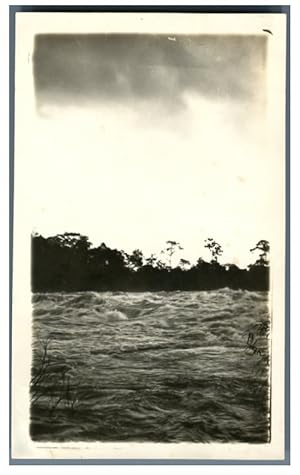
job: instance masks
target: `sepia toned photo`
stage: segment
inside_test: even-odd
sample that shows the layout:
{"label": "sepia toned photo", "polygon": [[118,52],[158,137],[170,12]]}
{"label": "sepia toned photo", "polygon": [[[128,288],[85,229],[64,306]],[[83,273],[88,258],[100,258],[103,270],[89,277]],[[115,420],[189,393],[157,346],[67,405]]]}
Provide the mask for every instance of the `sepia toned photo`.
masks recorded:
{"label": "sepia toned photo", "polygon": [[284,459],[285,251],[285,110],[286,14],[248,14],[104,13],[16,13],[13,298],[12,325],[12,456],[23,459],[140,459],[279,460]]}

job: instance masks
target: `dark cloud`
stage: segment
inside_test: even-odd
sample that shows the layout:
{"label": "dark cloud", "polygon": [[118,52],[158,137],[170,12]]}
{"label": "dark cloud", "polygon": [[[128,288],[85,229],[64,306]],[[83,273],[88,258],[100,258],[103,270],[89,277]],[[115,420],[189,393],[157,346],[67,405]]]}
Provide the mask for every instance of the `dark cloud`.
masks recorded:
{"label": "dark cloud", "polygon": [[196,92],[205,96],[226,97],[241,100],[251,100],[262,86],[264,72],[266,49],[266,36],[216,35],[197,35],[192,36],[180,35],[56,35],[37,35],[35,39],[34,64],[34,75],[37,98],[41,103],[45,100],[72,102],[88,100],[123,101],[139,99],[172,103],[181,102],[184,92]]}

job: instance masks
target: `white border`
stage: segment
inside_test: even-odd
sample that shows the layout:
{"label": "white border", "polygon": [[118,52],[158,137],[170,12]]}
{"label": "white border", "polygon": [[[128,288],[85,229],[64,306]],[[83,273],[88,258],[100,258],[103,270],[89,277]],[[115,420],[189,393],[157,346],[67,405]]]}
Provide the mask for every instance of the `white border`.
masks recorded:
{"label": "white border", "polygon": [[[286,15],[246,14],[203,14],[107,13],[16,13],[16,60],[15,75],[16,79],[15,136],[14,250],[13,275],[13,314],[12,337],[13,345],[12,366],[13,370],[12,411],[12,432],[13,436],[12,455],[16,458],[107,458],[122,459],[126,458],[209,459],[239,459],[282,460],[284,456],[284,285],[283,277],[284,261],[284,167],[285,47]],[[279,137],[278,145],[281,149],[281,160],[274,162],[273,172],[278,188],[278,199],[272,233],[273,258],[272,263],[272,328],[272,357],[271,444],[194,444],[190,443],[170,444],[136,443],[46,443],[40,444],[32,442],[28,435],[28,418],[29,410],[28,389],[30,377],[31,305],[30,300],[30,235],[34,225],[27,200],[27,161],[31,155],[31,143],[34,139],[33,125],[35,110],[35,101],[33,87],[32,62],[34,38],[37,33],[94,33],[98,32],[123,33],[224,34],[261,34],[263,28],[269,28],[274,33],[268,49],[268,84],[269,124],[273,133]]]}
{"label": "white border", "polygon": [[[1,365],[0,418],[1,422],[0,429],[1,438],[0,451],[0,463],[1,473],[13,473],[20,468],[14,466],[8,467],[8,428],[9,424],[8,413],[9,362],[8,355],[8,210],[8,76],[8,2],[2,1],[0,5],[0,55],[5,72],[1,76],[0,98],[2,106],[0,110],[1,117],[0,164],[0,217],[1,221],[0,270],[1,274],[0,321],[0,361]],[[292,228],[291,237],[292,256],[291,273],[291,287],[292,291],[291,306],[292,325],[291,342],[291,371],[292,379],[291,400],[292,419],[297,422],[291,424],[291,443],[292,465],[276,467],[272,466],[220,466],[213,465],[205,467],[205,473],[240,473],[254,470],[258,473],[274,473],[274,470],[282,472],[299,473],[298,424],[300,417],[298,401],[300,397],[298,372],[299,350],[298,338],[299,332],[299,305],[298,292],[300,276],[299,271],[300,254],[299,249],[300,236],[299,215],[299,183],[300,175],[299,154],[299,108],[291,106],[291,217]],[[292,104],[300,104],[299,86],[300,82],[299,67],[299,51],[300,37],[298,25],[300,14],[300,9],[298,0],[287,1],[264,1],[263,5],[291,5],[291,60],[292,64],[291,77],[291,90]],[[49,473],[53,470],[57,473],[71,473],[88,472],[98,470],[98,466],[43,466],[42,471]],[[102,473],[115,473],[121,469],[123,473],[140,473],[141,468],[143,473],[152,472],[153,467],[149,466],[137,467],[105,467],[101,466]],[[163,470],[172,473],[182,473],[182,467],[176,466],[155,467],[155,471]],[[50,5],[82,5],[81,1],[46,2]],[[42,469],[38,466],[23,466],[22,471],[26,473],[36,473]],[[137,2],[129,0],[125,2],[118,2],[119,5],[150,4],[142,0]],[[226,1],[213,2],[206,0],[205,5],[229,5]],[[22,1],[22,5],[41,5],[38,1]],[[192,472],[199,472],[199,467],[187,467],[183,468]],[[181,5],[180,1],[169,2],[165,0],[164,5]],[[231,0],[230,5],[239,6],[243,2],[236,0]],[[246,5],[257,5],[258,2],[248,0]],[[99,2],[89,1],[90,5],[100,5],[105,2]],[[189,5],[199,5],[200,2],[189,1]],[[9,2],[17,5],[21,2]],[[160,2],[152,2],[153,6]],[[104,4],[114,4],[112,1]]]}

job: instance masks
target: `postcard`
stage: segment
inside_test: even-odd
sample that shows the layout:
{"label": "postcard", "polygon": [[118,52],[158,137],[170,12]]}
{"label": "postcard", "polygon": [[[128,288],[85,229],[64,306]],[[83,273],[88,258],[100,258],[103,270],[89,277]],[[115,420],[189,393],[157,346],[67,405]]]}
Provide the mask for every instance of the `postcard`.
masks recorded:
{"label": "postcard", "polygon": [[12,459],[41,460],[79,459],[96,460],[284,460],[285,433],[285,294],[286,124],[286,14],[274,13],[200,13],[103,12],[16,12],[15,29],[14,223],[13,238],[12,334]]}

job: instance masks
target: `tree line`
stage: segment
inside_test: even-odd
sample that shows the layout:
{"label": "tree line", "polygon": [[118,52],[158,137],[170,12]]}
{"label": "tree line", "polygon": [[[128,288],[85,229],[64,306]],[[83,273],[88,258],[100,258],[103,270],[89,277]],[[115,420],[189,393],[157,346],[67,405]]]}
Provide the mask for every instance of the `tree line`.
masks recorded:
{"label": "tree line", "polygon": [[112,249],[104,243],[97,247],[93,247],[88,237],[77,233],[68,233],[60,234],[46,238],[35,232],[32,236],[32,273],[31,280],[33,292],[78,291],[140,291],[207,290],[228,287],[235,289],[262,290],[269,290],[269,256],[270,246],[268,241],[260,240],[249,252],[257,254],[254,262],[248,265],[246,269],[241,269],[235,264],[220,264],[219,259],[223,252],[223,247],[212,238],[205,239],[204,246],[210,251],[211,260],[207,261],[200,257],[194,265],[186,259],[180,258],[178,265],[174,266],[174,258],[183,248],[178,241],[169,240],[159,255],[152,254],[146,258],[140,249],[136,249],[130,254],[118,249]]}

